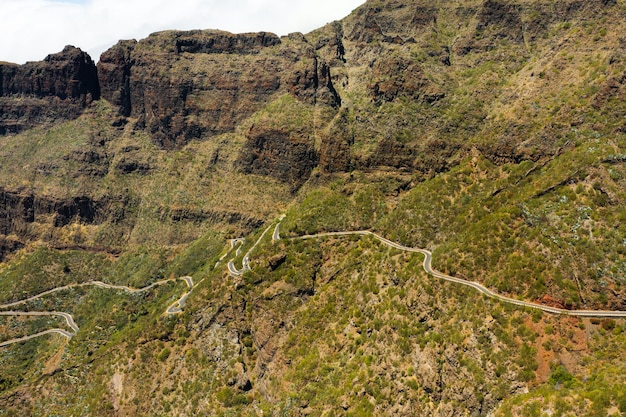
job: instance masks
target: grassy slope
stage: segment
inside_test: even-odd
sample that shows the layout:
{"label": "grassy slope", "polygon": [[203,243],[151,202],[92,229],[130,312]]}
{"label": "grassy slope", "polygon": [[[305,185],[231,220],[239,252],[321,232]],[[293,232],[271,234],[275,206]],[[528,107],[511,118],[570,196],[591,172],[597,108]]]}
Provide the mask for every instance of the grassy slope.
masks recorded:
{"label": "grassy slope", "polygon": [[[253,254],[253,271],[234,281],[224,273],[225,266],[213,269],[222,245],[204,246],[202,253],[192,248],[166,263],[173,266],[194,263],[197,267],[184,271],[204,280],[191,297],[184,315],[171,318],[161,316],[165,306],[181,291],[182,282],[137,298],[95,289],[54,297],[55,308],[73,310],[82,332],[61,350],[63,358],[55,366],[55,354],[59,348],[57,339],[42,339],[25,344],[39,353],[34,356],[22,355],[23,349],[12,348],[3,358],[8,370],[20,368],[24,360],[43,361],[46,367],[67,369],[40,380],[38,366],[27,368],[52,394],[44,400],[8,401],[6,411],[27,413],[89,410],[90,414],[107,415],[119,411],[159,415],[208,413],[247,414],[256,408],[295,416],[303,410],[314,415],[329,413],[352,415],[433,414],[451,410],[461,415],[492,409],[501,401],[521,393],[526,383],[539,388],[503,404],[502,414],[520,407],[527,412],[529,398],[560,410],[594,410],[597,414],[620,406],[624,392],[619,378],[623,365],[619,359],[624,333],[623,323],[611,321],[570,320],[512,308],[479,296],[475,292],[425,276],[421,269],[421,255],[400,253],[368,238],[327,238],[321,241],[287,241],[271,243],[268,236]],[[268,264],[279,253],[286,260],[273,271]],[[250,379],[252,390],[243,391],[237,388],[241,379]],[[96,304],[105,314],[94,317],[90,312]],[[76,388],[68,393],[60,388],[69,383]],[[4,377],[9,387],[20,381]]]}

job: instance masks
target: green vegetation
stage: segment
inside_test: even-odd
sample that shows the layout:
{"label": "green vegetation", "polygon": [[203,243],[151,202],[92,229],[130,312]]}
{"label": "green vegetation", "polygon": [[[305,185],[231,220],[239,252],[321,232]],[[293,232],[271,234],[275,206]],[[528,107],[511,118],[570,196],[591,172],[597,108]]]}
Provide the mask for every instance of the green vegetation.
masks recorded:
{"label": "green vegetation", "polygon": [[[624,255],[621,249],[625,230],[606,226],[619,223],[623,213],[618,202],[623,201],[626,195],[613,186],[595,184],[592,178],[609,169],[602,161],[606,153],[597,142],[593,147],[582,145],[547,163],[507,165],[497,168],[482,160],[466,160],[450,172],[423,183],[411,191],[397,208],[377,225],[385,236],[410,246],[435,247],[434,256],[435,268],[474,280],[480,280],[500,291],[514,294],[529,299],[538,299],[547,293],[560,296],[566,305],[579,306],[588,303],[599,305],[606,303],[605,295],[594,290],[607,285],[622,286]],[[613,203],[597,204],[608,191],[613,197]]]}
{"label": "green vegetation", "polygon": [[[82,251],[63,251],[53,250],[45,247],[41,247],[28,254],[23,254],[0,271],[0,303],[16,301],[68,284],[79,283],[103,278],[103,272],[111,267],[112,262],[106,255],[94,254]],[[20,285],[15,285],[18,281]]]}

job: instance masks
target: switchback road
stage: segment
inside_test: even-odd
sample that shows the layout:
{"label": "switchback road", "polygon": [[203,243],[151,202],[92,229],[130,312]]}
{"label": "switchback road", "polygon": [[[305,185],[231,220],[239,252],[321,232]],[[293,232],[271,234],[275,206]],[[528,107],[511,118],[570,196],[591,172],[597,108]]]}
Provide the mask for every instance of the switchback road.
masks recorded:
{"label": "switchback road", "polygon": [[[129,293],[139,293],[148,291],[156,287],[179,279],[185,281],[189,289],[186,293],[166,310],[166,314],[177,314],[181,312],[184,305],[194,286],[192,277],[188,276],[177,278],[173,278],[159,281],[142,288],[134,288],[126,286],[109,284],[99,281],[91,281],[83,283],[70,284],[52,289],[30,297],[25,299],[0,305],[0,310],[2,310],[24,304],[61,291],[80,287],[93,286],[106,289],[123,291]],[[23,342],[46,334],[57,333],[69,339],[73,337],[79,331],[79,327],[75,322],[71,314],[65,312],[31,311],[14,311],[0,311],[0,316],[57,316],[65,319],[72,332],[61,329],[51,329],[23,337],[13,339],[0,343],[0,347],[7,346],[11,344]]]}
{"label": "switchback road", "polygon": [[[442,273],[432,268],[432,253],[425,249],[408,247],[392,241],[368,230],[363,230],[359,231],[350,231],[328,232],[311,235],[307,235],[291,238],[305,240],[327,237],[358,236],[371,236],[388,246],[403,251],[424,254],[423,269],[429,274],[440,279],[457,284],[467,286],[491,298],[499,300],[506,303],[518,306],[541,310],[548,313],[591,318],[626,318],[626,311],[596,310],[569,310],[511,298],[494,292],[476,281],[469,281]],[[270,225],[263,233],[252,248],[247,252],[244,258],[241,271],[234,266],[234,258],[229,261],[228,266],[229,273],[236,277],[241,276],[245,270],[249,270],[249,256],[252,251],[259,243],[263,237],[271,227]],[[285,217],[284,215],[279,218],[279,222],[275,225],[272,240],[277,241],[281,239],[279,231],[280,223]]]}
{"label": "switchback road", "polygon": [[[234,265],[235,257],[228,261],[228,270],[231,275],[235,277],[241,276],[245,271],[250,270],[249,261],[250,255],[252,252],[271,228],[272,224],[265,229],[261,235],[250,249],[246,253],[243,258],[242,263],[242,267],[239,271]],[[236,258],[239,254],[240,246],[235,256]],[[284,215],[279,218],[279,223],[284,217]],[[278,229],[275,229],[274,235],[276,236]]]}
{"label": "switchback road", "polygon": [[184,306],[188,297],[191,293],[194,287],[193,279],[189,276],[186,276],[179,279],[185,280],[189,289],[189,291],[183,294],[179,300],[178,300],[170,306],[168,308],[166,311],[166,314],[177,314],[182,313],[182,309]]}
{"label": "switchback road", "polygon": [[[476,281],[469,281],[442,273],[432,268],[432,253],[425,249],[408,247],[392,241],[368,230],[356,231],[329,232],[290,238],[304,240],[327,237],[358,236],[371,236],[388,246],[403,251],[424,254],[423,268],[425,272],[437,278],[457,284],[469,287],[488,297],[513,305],[540,310],[547,313],[561,315],[591,318],[626,318],[626,311],[614,310],[570,310],[558,308],[512,298],[496,293]],[[139,289],[96,281],[66,285],[49,290],[25,299],[4,304],[0,304],[0,310],[6,309],[27,303],[57,292],[73,288],[88,286],[94,286],[106,289],[119,290],[131,293],[137,293],[147,291],[157,286],[180,279],[185,281],[189,289],[182,297],[166,309],[165,314],[176,314],[181,313],[188,297],[196,286],[190,276],[159,281]],[[69,339],[77,333],[79,329],[70,313],[60,312],[42,312],[0,311],[0,316],[57,316],[65,319],[72,332],[61,329],[51,329],[23,337],[10,340],[0,343],[0,347],[22,342],[47,334],[56,333]],[[231,275],[237,277],[241,276],[246,270],[250,270],[250,255],[263,238],[272,227],[270,224],[243,257],[241,270],[237,269],[234,264],[235,258],[239,256],[245,239],[231,239],[231,251],[239,244],[234,258],[228,261],[228,270]],[[283,214],[274,228],[272,240],[277,241],[281,239],[279,231],[280,222],[285,218]],[[221,257],[216,266],[228,255],[229,251]]]}

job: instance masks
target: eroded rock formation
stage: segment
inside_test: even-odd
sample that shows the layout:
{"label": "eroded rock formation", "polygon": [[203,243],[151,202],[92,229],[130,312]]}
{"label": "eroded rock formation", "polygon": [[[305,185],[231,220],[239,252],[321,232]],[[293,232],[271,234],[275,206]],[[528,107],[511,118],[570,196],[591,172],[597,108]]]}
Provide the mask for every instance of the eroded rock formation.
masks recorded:
{"label": "eroded rock formation", "polygon": [[183,32],[169,31],[154,34],[140,42],[122,41],[102,55],[98,65],[103,96],[120,108],[120,114],[137,118],[140,127],[145,127],[159,146],[166,149],[179,148],[194,139],[201,139],[231,131],[242,121],[281,94],[290,94],[303,102],[339,106],[340,99],[332,84],[329,67],[315,52],[303,35],[295,34],[282,39],[271,33],[234,34],[218,31],[197,31]]}
{"label": "eroded rock formation", "polygon": [[40,62],[30,62],[23,65],[0,63],[0,134],[17,133],[40,124],[72,119],[78,116],[89,102],[101,98],[96,66],[88,54],[75,47],[67,46],[62,52],[50,55]]}

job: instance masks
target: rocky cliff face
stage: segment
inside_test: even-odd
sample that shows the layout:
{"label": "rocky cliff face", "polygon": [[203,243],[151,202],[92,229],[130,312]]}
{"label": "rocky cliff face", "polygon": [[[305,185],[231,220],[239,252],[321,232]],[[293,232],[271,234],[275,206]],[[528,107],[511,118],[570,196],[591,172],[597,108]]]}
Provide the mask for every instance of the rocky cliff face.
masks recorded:
{"label": "rocky cliff face", "polygon": [[30,62],[23,65],[0,63],[0,134],[16,133],[42,123],[71,119],[77,117],[88,103],[101,97],[96,67],[89,55],[74,47],[67,46],[62,52],[50,55],[40,62]]}
{"label": "rocky cliff face", "polygon": [[300,35],[281,38],[269,33],[239,34],[215,31],[172,32],[155,33],[141,42],[125,41],[121,42],[103,54],[98,66],[103,96],[119,107],[121,115],[137,118],[139,127],[145,127],[158,145],[166,149],[179,148],[194,139],[204,139],[234,130],[238,124],[281,94],[290,94],[306,103],[339,106],[340,100],[332,84],[328,67],[315,53],[314,48]]}
{"label": "rocky cliff face", "polygon": [[[37,229],[45,229],[49,227],[59,229],[71,223],[86,225],[95,225],[100,224],[106,220],[121,221],[124,215],[116,207],[129,205],[129,201],[118,201],[119,205],[109,197],[95,200],[87,196],[79,196],[67,199],[60,199],[53,196],[38,196],[28,192],[13,190],[7,190],[0,188],[0,261],[5,256],[24,246],[31,239],[42,238],[38,234]],[[53,246],[57,243],[54,238],[54,233],[48,232],[47,235]]]}
{"label": "rocky cliff face", "polygon": [[292,185],[293,189],[297,190],[310,175],[312,170],[317,166],[319,157],[313,145],[306,135],[270,129],[254,125],[247,134],[248,141],[239,159],[238,163],[244,173],[249,174],[268,175]]}
{"label": "rocky cliff face", "polygon": [[[569,25],[581,15],[597,15],[616,6],[615,0],[543,2],[480,1],[451,4],[444,2],[409,4],[402,1],[391,0],[382,2],[367,2],[347,18],[307,35],[295,34],[280,38],[270,33],[233,34],[219,31],[171,31],[156,33],[141,41],[121,41],[102,55],[96,71],[90,58],[79,50],[69,47],[39,63],[29,63],[23,66],[0,64],[0,134],[14,133],[44,122],[76,117],[88,101],[102,96],[118,107],[121,116],[134,118],[137,129],[145,129],[162,149],[178,149],[193,140],[205,140],[235,129],[245,120],[281,95],[288,94],[304,103],[338,108],[343,103],[338,90],[349,96],[364,86],[373,108],[383,106],[376,116],[365,106],[356,106],[357,112],[365,113],[355,120],[337,119],[325,129],[336,133],[326,136],[316,146],[322,169],[334,172],[340,167],[374,168],[384,166],[421,171],[425,161],[422,152],[432,138],[447,136],[457,150],[484,126],[487,115],[479,103],[463,103],[449,97],[464,89],[463,73],[492,61],[492,86],[485,85],[472,93],[485,107],[500,100],[502,73],[524,64],[531,48],[544,48],[546,39],[561,25]],[[536,159],[556,151],[554,147],[538,146],[542,151],[530,155],[522,140],[507,135],[479,148],[493,161]],[[395,117],[406,119],[398,125],[394,120],[390,125],[384,111],[390,103],[399,104],[408,100],[422,105],[417,117],[397,111]],[[341,138],[353,136],[356,131],[370,143],[387,142],[384,146],[368,146],[363,150]],[[250,154],[240,157],[244,172],[252,172]],[[338,146],[343,150],[330,162],[326,155]],[[390,159],[385,151],[397,149],[402,155]],[[298,184],[307,180],[308,168],[295,180]],[[415,137],[393,143],[408,132]],[[434,159],[448,159],[450,155],[434,155]],[[303,161],[294,159],[286,162],[298,165]],[[262,171],[276,173],[282,170],[273,168]],[[458,117],[440,117],[457,112]],[[254,148],[254,138],[245,151]]]}
{"label": "rocky cliff face", "polygon": [[[536,121],[559,106],[554,97],[566,86],[554,74],[568,70],[577,60],[571,52],[571,26],[579,24],[581,31],[591,32],[583,18],[602,16],[617,7],[616,1],[563,0],[558,2],[470,1],[460,3],[387,1],[368,1],[348,17],[306,35],[294,34],[282,38],[270,33],[233,34],[216,30],[159,32],[139,41],[121,41],[101,55],[97,68],[87,54],[72,46],[39,62],[22,65],[0,64],[0,134],[15,133],[45,123],[49,124],[78,117],[90,101],[102,97],[115,106],[118,114],[109,123],[120,130],[105,139],[93,137],[93,142],[117,141],[124,130],[147,133],[159,149],[178,151],[193,142],[209,142],[226,133],[237,133],[243,142],[230,150],[229,168],[241,173],[265,176],[288,185],[292,191],[298,190],[316,168],[326,173],[390,170],[425,178],[454,166],[461,156],[475,149],[495,164],[553,157],[573,128],[572,120],[586,120],[587,108],[600,112],[624,94],[623,71],[609,76],[599,84],[592,105],[565,113],[561,121],[542,124]],[[159,168],[148,153],[120,151],[137,148],[130,142],[119,149],[102,144],[92,149],[76,149],[60,156],[78,177],[104,178],[108,175],[153,175]],[[618,37],[597,35],[611,72],[624,62],[624,41]],[[54,178],[58,162],[35,163],[37,173]],[[571,76],[578,93],[588,80]],[[527,71],[519,71],[530,63],[533,51],[541,58]],[[535,101],[525,98],[528,85],[534,87]],[[212,164],[224,159],[224,153],[216,148]],[[253,117],[265,112],[260,122]]]}

